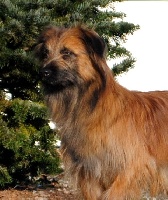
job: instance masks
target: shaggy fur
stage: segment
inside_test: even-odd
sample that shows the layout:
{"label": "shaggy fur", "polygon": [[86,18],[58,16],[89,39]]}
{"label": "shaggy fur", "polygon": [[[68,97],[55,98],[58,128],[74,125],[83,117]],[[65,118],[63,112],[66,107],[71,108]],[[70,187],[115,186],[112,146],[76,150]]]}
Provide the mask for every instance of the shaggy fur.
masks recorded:
{"label": "shaggy fur", "polygon": [[42,65],[41,74],[45,92],[45,99],[50,111],[52,118],[60,129],[60,134],[62,142],[61,152],[66,169],[80,190],[85,200],[113,200],[140,199],[144,191],[149,192],[151,196],[155,196],[161,193],[166,193],[168,189],[168,181],[167,177],[168,173],[168,92],[142,92],[130,91],[124,88],[115,81],[105,59],[105,45],[102,39],[94,31],[81,27],[63,28],[49,27],[44,30],[39,39],[39,43],[36,48],[36,53]]}

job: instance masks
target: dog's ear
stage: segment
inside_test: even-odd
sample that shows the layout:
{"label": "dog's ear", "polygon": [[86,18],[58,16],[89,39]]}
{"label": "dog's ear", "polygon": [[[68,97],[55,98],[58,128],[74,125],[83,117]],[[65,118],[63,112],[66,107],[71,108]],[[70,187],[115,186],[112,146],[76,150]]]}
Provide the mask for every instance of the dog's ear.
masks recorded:
{"label": "dog's ear", "polygon": [[44,29],[40,34],[35,47],[34,50],[34,54],[36,58],[40,61],[42,61],[47,58],[49,52],[47,48],[45,43],[46,43],[47,40],[51,37],[56,34],[56,28],[51,26],[48,26],[44,28]]}
{"label": "dog's ear", "polygon": [[95,55],[95,53],[100,57],[102,58],[105,57],[106,51],[106,45],[103,39],[95,32],[94,31],[82,28],[81,27],[82,38],[83,42],[84,42],[88,52],[92,54],[94,53]]}
{"label": "dog's ear", "polygon": [[[95,32],[94,31],[82,28],[81,29],[81,38],[85,46],[87,53],[88,51],[88,56],[89,56],[92,63],[93,68],[99,73],[102,84],[99,90],[103,90],[105,88],[106,84],[106,74],[102,64],[99,61],[99,59],[103,59],[104,61],[106,54],[106,45],[103,39]],[[95,102],[93,103],[95,106],[96,99],[98,99],[97,97],[97,93],[95,90]]]}
{"label": "dog's ear", "polygon": [[41,33],[37,41],[36,45],[34,49],[34,53],[35,57],[39,59],[41,61],[42,61],[47,58],[49,52],[49,48],[48,50],[46,43],[48,40],[53,38],[54,40],[58,39],[61,35],[66,29],[67,28],[61,27],[48,26],[46,27],[45,27],[43,31]]}

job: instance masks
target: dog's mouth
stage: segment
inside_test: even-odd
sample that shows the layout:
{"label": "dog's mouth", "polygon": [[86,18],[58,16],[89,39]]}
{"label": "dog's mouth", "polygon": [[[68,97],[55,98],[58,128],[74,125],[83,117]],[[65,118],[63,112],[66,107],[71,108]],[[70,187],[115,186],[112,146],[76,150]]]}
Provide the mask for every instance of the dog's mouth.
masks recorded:
{"label": "dog's mouth", "polygon": [[51,67],[47,67],[41,68],[40,73],[41,80],[45,90],[48,94],[48,92],[51,93],[60,91],[75,84],[75,78],[73,74],[66,70],[60,70],[54,67],[50,66]]}

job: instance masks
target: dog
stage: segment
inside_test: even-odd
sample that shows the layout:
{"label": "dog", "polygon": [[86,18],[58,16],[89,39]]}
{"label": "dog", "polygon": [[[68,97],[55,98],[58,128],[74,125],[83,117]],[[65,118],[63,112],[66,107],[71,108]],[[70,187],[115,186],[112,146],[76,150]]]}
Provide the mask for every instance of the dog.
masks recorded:
{"label": "dog", "polygon": [[74,184],[78,187],[81,192],[82,197],[79,199],[92,200],[133,200],[141,199],[145,192],[149,193],[153,197],[162,194],[167,194],[168,186],[168,92],[164,91],[141,92],[137,91],[130,91],[119,84],[114,78],[112,72],[106,63],[106,46],[104,40],[94,31],[82,26],[76,26],[68,28],[63,28],[49,26],[40,35],[36,49],[36,54],[41,64],[40,74],[44,89],[45,98],[52,120],[55,121],[60,130],[60,135],[62,143],[61,148],[61,153],[66,170],[71,177]]}

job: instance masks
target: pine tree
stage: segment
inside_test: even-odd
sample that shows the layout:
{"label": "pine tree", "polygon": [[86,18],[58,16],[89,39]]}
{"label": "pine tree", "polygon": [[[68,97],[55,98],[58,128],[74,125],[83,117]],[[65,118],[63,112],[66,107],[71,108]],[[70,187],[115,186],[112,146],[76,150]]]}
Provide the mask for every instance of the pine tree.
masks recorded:
{"label": "pine tree", "polygon": [[37,176],[41,173],[56,173],[60,171],[59,164],[59,158],[55,147],[56,139],[55,135],[48,125],[48,119],[46,115],[47,110],[44,104],[40,103],[32,102],[28,100],[23,100],[16,98],[12,100],[8,100],[3,97],[0,102],[0,109],[1,113],[0,118],[0,177],[0,186],[3,187],[11,183],[12,185],[25,180],[28,174],[31,177]]}
{"label": "pine tree", "polygon": [[[47,116],[47,112],[43,103],[41,89],[38,72],[38,66],[34,59],[33,52],[34,47],[39,34],[44,27],[50,24],[58,26],[64,26],[68,27],[74,24],[85,24],[90,28],[94,28],[104,39],[108,47],[108,58],[113,59],[123,57],[124,59],[122,62],[113,66],[113,70],[115,75],[119,74],[133,67],[134,60],[129,52],[121,46],[125,40],[127,35],[132,33],[139,28],[137,25],[123,21],[125,14],[120,12],[116,12],[112,5],[113,0],[92,0],[88,1],[82,0],[1,0],[0,3],[0,94],[0,182],[0,186],[5,186],[6,184],[13,183],[24,178],[28,172],[33,176],[43,172],[50,173],[54,173],[58,172],[59,160],[56,153],[54,143],[56,138],[54,133],[48,125],[49,120]],[[39,146],[34,145],[38,140]],[[10,97],[8,100],[8,94]]]}

